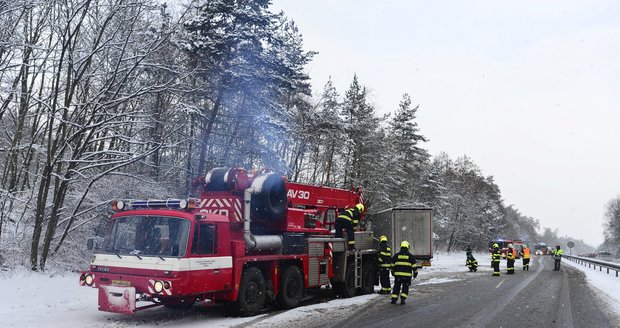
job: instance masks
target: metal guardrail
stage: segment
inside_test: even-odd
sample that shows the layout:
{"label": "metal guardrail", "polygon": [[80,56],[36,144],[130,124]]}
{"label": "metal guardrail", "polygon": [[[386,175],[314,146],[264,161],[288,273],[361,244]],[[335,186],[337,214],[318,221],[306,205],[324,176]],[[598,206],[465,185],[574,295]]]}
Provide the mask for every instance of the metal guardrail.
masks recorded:
{"label": "metal guardrail", "polygon": [[602,272],[605,268],[608,275],[611,271],[615,271],[616,277],[619,277],[620,265],[608,262],[600,261],[587,258],[578,257],[569,255],[562,255],[562,257],[565,257],[572,261],[594,269],[595,271],[598,266],[600,272]]}

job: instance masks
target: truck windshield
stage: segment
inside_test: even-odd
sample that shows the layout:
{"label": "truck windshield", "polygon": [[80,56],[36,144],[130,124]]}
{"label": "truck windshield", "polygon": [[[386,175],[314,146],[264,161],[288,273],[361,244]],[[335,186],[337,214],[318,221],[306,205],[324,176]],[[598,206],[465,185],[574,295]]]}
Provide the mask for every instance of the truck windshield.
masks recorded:
{"label": "truck windshield", "polygon": [[154,256],[166,256],[181,257],[185,255],[189,233],[190,223],[188,220],[179,218],[155,216],[129,216],[115,219],[111,227],[105,240],[103,249],[104,253],[123,255]]}

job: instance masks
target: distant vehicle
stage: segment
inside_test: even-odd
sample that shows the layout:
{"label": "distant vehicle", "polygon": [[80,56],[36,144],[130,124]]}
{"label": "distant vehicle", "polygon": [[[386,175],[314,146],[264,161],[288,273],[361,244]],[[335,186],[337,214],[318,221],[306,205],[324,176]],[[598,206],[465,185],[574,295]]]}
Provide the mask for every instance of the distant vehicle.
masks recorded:
{"label": "distant vehicle", "polygon": [[[540,255],[551,254],[546,244],[547,243],[541,242],[534,244],[534,248],[536,251],[540,250],[542,254]],[[535,253],[538,254],[538,252]]]}
{"label": "distant vehicle", "polygon": [[543,254],[542,250],[539,249],[535,251],[535,255],[543,255]]}
{"label": "distant vehicle", "polygon": [[608,251],[599,251],[596,256],[599,258],[604,259],[612,259],[612,253]]}

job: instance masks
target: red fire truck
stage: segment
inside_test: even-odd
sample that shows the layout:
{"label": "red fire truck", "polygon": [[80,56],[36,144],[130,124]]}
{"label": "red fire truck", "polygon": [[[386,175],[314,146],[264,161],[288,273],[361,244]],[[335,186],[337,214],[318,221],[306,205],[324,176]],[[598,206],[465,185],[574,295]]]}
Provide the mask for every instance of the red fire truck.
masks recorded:
{"label": "red fire truck", "polygon": [[335,238],[331,229],[338,210],[364,202],[361,188],[348,190],[293,183],[274,173],[253,174],[242,168],[214,168],[193,184],[200,198],[157,200],[126,200],[113,202],[114,213],[103,245],[92,258],[89,270],[81,273],[80,284],[98,289],[99,310],[126,314],[161,305],[178,306],[190,306],[196,302],[207,304],[222,302],[232,303],[238,315],[254,315],[268,303],[284,309],[297,306],[307,289],[330,285],[340,298],[373,292],[377,253],[374,249],[372,231],[355,232],[356,251],[348,252],[344,238]]}

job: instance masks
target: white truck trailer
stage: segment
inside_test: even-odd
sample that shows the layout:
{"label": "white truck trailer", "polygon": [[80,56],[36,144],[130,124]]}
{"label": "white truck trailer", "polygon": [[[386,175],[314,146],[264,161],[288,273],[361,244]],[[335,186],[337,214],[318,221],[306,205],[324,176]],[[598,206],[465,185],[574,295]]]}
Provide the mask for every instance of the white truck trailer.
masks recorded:
{"label": "white truck trailer", "polygon": [[388,236],[387,237],[393,253],[398,252],[401,241],[406,240],[411,244],[411,252],[419,263],[420,261],[423,266],[430,266],[430,261],[433,257],[432,246],[433,237],[432,212],[432,208],[412,207],[396,207],[381,211],[369,217],[376,238],[382,235]]}

